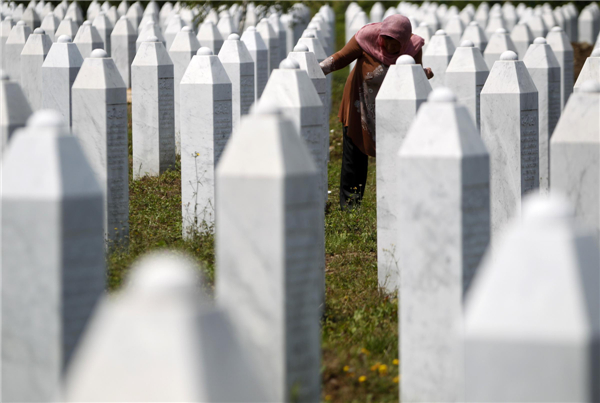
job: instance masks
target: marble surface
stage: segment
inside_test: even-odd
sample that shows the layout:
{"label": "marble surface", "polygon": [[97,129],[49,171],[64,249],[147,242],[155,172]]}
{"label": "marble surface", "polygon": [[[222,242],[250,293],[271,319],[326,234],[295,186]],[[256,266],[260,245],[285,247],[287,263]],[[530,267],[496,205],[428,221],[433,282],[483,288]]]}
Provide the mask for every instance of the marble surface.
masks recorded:
{"label": "marble surface", "polygon": [[529,27],[525,22],[521,22],[512,29],[510,33],[511,40],[512,40],[516,50],[519,60],[523,60],[525,54],[535,38]]}
{"label": "marble surface", "polygon": [[377,207],[377,251],[378,260],[377,265],[379,286],[391,293],[397,290],[399,285],[398,246],[397,242],[399,229],[398,225],[399,189],[398,191],[397,153],[421,105],[427,98],[432,89],[421,66],[414,64],[414,59],[410,58],[406,63],[400,61],[390,67],[381,86],[376,99],[376,112],[377,154],[376,164]]}
{"label": "marble surface", "polygon": [[600,211],[598,207],[600,203],[600,139],[598,135],[600,131],[600,122],[598,118],[598,111],[600,107],[600,90],[596,81],[596,88],[588,81],[585,88],[578,92],[572,94],[563,112],[551,139],[550,146],[550,168],[552,192],[560,192],[568,198],[575,208],[575,214],[578,219],[593,228],[600,240]]}
{"label": "marble surface", "polygon": [[495,32],[499,29],[507,29],[506,25],[501,12],[490,12],[487,23],[485,29],[486,36],[490,39],[490,41]]}
{"label": "marble surface", "polygon": [[21,86],[25,95],[26,96],[33,111],[41,109],[42,105],[42,94],[43,90],[42,75],[42,66],[47,55],[52,45],[51,39],[40,30],[39,33],[34,32],[29,36],[25,45],[21,53]]}
{"label": "marble surface", "polygon": [[506,31],[502,31],[493,33],[491,36],[484,52],[483,53],[484,58],[489,69],[491,70],[495,62],[500,59],[500,56],[506,51],[512,51],[516,53],[517,49],[510,36]]}
{"label": "marble surface", "polygon": [[210,48],[212,50],[213,54],[217,55],[222,47],[224,39],[220,32],[214,23],[208,21],[203,23],[199,26],[198,31],[197,38],[201,46],[205,46]]}
{"label": "marble surface", "polygon": [[531,192],[537,192],[539,187],[539,126],[537,89],[523,62],[517,60],[514,52],[515,60],[501,60],[495,63],[481,92],[480,101],[481,135],[490,155],[491,177],[490,181],[491,197],[491,218],[492,238],[498,235],[513,216],[520,216],[522,195]]}
{"label": "marble surface", "polygon": [[529,48],[523,60],[538,91],[539,123],[539,182],[540,192],[544,194],[548,194],[550,190],[549,169],[549,142],[561,114],[560,83],[561,76],[560,71],[560,65],[551,48],[543,38],[537,38]]}
{"label": "marble surface", "polygon": [[586,6],[579,15],[577,22],[578,36],[578,40],[581,42],[586,42],[590,44],[594,44],[596,39],[595,32],[596,34],[596,25],[597,23],[592,11]]}
{"label": "marble surface", "polygon": [[238,29],[234,24],[232,18],[227,11],[224,15],[220,15],[219,23],[217,24],[217,28],[221,35],[224,39],[229,37],[229,35],[233,33],[237,33]]}
{"label": "marble surface", "polygon": [[[326,59],[328,56],[319,40],[313,35],[309,33],[301,35],[303,36],[297,40],[297,45],[307,45],[309,52],[314,53],[319,63]],[[333,76],[330,74],[326,76],[327,82],[327,98],[331,100],[332,80]],[[327,108],[326,116],[330,116],[331,108],[331,103],[324,106]]]}
{"label": "marble surface", "polygon": [[85,21],[79,28],[73,42],[76,43],[79,50],[81,54],[84,59],[90,57],[91,53],[94,49],[104,49],[104,43],[100,35],[97,30],[89,21]]}
{"label": "marble surface", "polygon": [[66,18],[61,21],[54,34],[56,39],[62,35],[67,35],[73,39],[74,39],[77,33],[78,29],[77,23],[69,18]]}
{"label": "marble surface", "polygon": [[528,18],[526,22],[529,26],[532,32],[534,38],[540,37],[544,37],[547,35],[548,29],[543,19],[540,15],[533,15]]}
{"label": "marble surface", "polygon": [[1,401],[32,401],[48,402],[57,400],[61,377],[98,298],[104,293],[106,280],[103,220],[103,193],[76,138],[72,137],[65,123],[54,111],[42,111],[32,116],[27,127],[16,135],[4,155],[2,181],[2,367],[3,383]]}
{"label": "marble surface", "polygon": [[573,92],[577,92],[583,84],[587,81],[591,80],[596,81],[600,81],[600,49],[598,49],[593,52],[591,56],[587,58],[575,84],[574,83]]}
{"label": "marble surface", "polygon": [[112,59],[107,57],[103,50],[98,49],[93,52],[92,57],[85,59],[72,87],[72,131],[80,142],[104,193],[104,227],[109,249],[113,243],[126,243],[129,232],[129,205],[128,116],[126,86]]}
{"label": "marble surface", "polygon": [[465,26],[459,15],[455,15],[450,18],[444,26],[444,30],[451,39],[455,47],[459,46],[461,42],[461,38],[465,29]]}
{"label": "marble surface", "polygon": [[488,42],[488,39],[485,33],[479,24],[475,20],[466,27],[464,32],[461,38],[461,43],[466,40],[469,40],[473,42],[475,47],[478,47],[482,53],[484,52]]}
{"label": "marble surface", "polygon": [[[446,86],[452,90],[460,102],[466,107],[478,130],[480,129],[480,94],[489,74],[489,70],[485,61],[479,48],[472,46],[459,46],[456,50],[450,62],[446,71],[445,82]],[[465,44],[470,45],[473,42]]]}
{"label": "marble surface", "polygon": [[180,83],[181,172],[182,179],[182,201],[183,237],[190,237],[194,231],[205,231],[212,227],[215,219],[215,170],[232,130],[232,83],[218,57],[211,54],[210,49],[203,47],[197,52],[201,53],[193,57]]}
{"label": "marble surface", "polygon": [[105,12],[100,12],[93,21],[93,25],[98,32],[102,40],[103,44],[103,48],[109,56],[112,56],[111,49],[111,34],[113,29],[113,25],[107,16]]}
{"label": "marble surface", "polygon": [[422,57],[423,67],[430,67],[434,73],[434,77],[429,81],[432,87],[435,88],[444,86],[446,69],[451,60],[455,50],[455,48],[450,37],[446,35],[444,31],[439,30],[431,39]]}
{"label": "marble surface", "polygon": [[125,83],[127,88],[131,88],[131,64],[135,58],[136,50],[136,40],[137,36],[135,30],[127,17],[121,17],[117,22],[111,34],[111,45],[112,57]]}
{"label": "marble surface", "polygon": [[10,78],[21,84],[21,69],[20,56],[23,49],[32,30],[24,22],[20,21],[12,28],[10,35],[8,37],[3,49],[3,56],[4,64],[3,68],[6,74],[8,74]]}
{"label": "marble surface", "polygon": [[136,40],[136,51],[138,50],[142,43],[152,37],[157,37],[166,47],[166,41],[161,31],[160,27],[156,23],[152,22],[148,22],[143,25]]}
{"label": "marble surface", "polygon": [[131,66],[132,84],[132,132],[133,178],[137,179],[146,176],[158,176],[175,165],[175,118],[174,95],[174,71],[173,64],[163,44],[156,38],[151,38],[149,41],[142,43]]}
{"label": "marble surface", "polygon": [[15,24],[11,17],[5,17],[0,23],[0,69],[5,69],[5,62],[6,58],[4,56],[4,47],[7,40],[9,36],[11,31]]}
{"label": "marble surface", "polygon": [[60,24],[60,20],[55,16],[53,12],[49,12],[44,18],[40,26],[50,38],[55,43],[59,36],[55,36],[55,33]]}
{"label": "marble surface", "polygon": [[179,15],[175,13],[170,19],[168,25],[164,29],[164,35],[166,42],[166,47],[167,51],[170,51],[172,44],[176,37],[184,26],[186,26]]}
{"label": "marble surface", "polygon": [[81,66],[83,63],[83,59],[77,47],[77,45],[63,37],[59,42],[53,44],[48,53],[42,67],[42,109],[52,109],[58,112],[69,128],[72,126],[72,102],[71,89]]}
{"label": "marble surface", "polygon": [[175,136],[176,154],[181,155],[180,125],[180,97],[179,92],[181,80],[192,58],[201,46],[194,33],[190,27],[184,27],[178,33],[169,49],[169,55],[173,63],[174,69],[174,85],[175,119]]}
{"label": "marble surface", "polygon": [[562,198],[538,196],[524,204],[523,219],[515,219],[504,237],[495,242],[492,255],[487,256],[476,277],[466,300],[464,333],[465,347],[466,402],[473,402],[574,402],[592,401],[600,394],[599,367],[589,362],[600,362],[600,352],[597,348],[600,338],[600,302],[599,250],[593,233],[576,222],[572,214],[572,206]]}
{"label": "marble surface", "polygon": [[278,52],[279,50],[278,59],[278,63],[287,57],[288,52],[286,47],[287,45],[287,33],[283,25],[280,20],[278,13],[273,13],[268,17],[268,21],[272,28],[273,28],[274,32],[278,39]]}
{"label": "marble surface", "polygon": [[275,69],[279,68],[279,44],[278,39],[272,27],[269,23],[268,20],[263,18],[256,26],[256,30],[258,31],[267,47],[268,51],[269,59],[269,75]]}
{"label": "marble surface", "polygon": [[[216,283],[216,301],[229,312],[236,334],[240,339],[245,350],[252,352],[261,382],[269,385],[267,402],[293,401],[316,402],[320,400],[321,377],[320,316],[321,291],[324,287],[321,244],[324,221],[322,201],[318,188],[319,172],[312,159],[311,154],[291,121],[278,113],[276,104],[263,102],[270,96],[265,92],[257,109],[263,109],[243,118],[239,129],[226,148],[217,171],[217,193],[216,264],[218,268]],[[279,70],[274,70],[274,78]]]}
{"label": "marble surface", "polygon": [[41,22],[40,19],[39,15],[35,9],[35,8],[31,7],[27,7],[23,12],[21,19],[23,21],[33,30],[39,27]]}
{"label": "marble surface", "polygon": [[573,90],[574,80],[574,57],[573,48],[567,35],[559,26],[551,29],[546,38],[547,42],[551,47],[557,59],[561,69],[561,111],[567,103],[569,97]]}
{"label": "marble surface", "polygon": [[489,242],[490,230],[489,156],[477,129],[466,108],[458,103],[452,92],[446,88],[438,88],[431,93],[427,102],[422,105],[397,154],[396,168],[398,194],[403,195],[397,202],[397,256],[400,269],[399,308],[400,400],[404,402],[446,402],[461,401],[463,396],[463,370],[462,341],[455,329],[460,328],[463,320],[463,299]]}
{"label": "marble surface", "polygon": [[259,100],[268,80],[269,74],[269,68],[268,49],[260,34],[256,31],[255,27],[248,27],[241,37],[241,41],[244,43],[254,62],[254,72],[255,82],[254,86],[255,90],[255,101]]}
{"label": "marble surface", "polygon": [[0,160],[7,144],[16,130],[24,126],[32,112],[31,108],[18,82],[9,78],[8,74],[0,72]]}
{"label": "marble surface", "polygon": [[211,303],[201,288],[202,282],[198,275],[200,268],[188,257],[165,252],[150,254],[134,264],[132,271],[118,298],[103,297],[66,377],[65,402],[99,401],[106,402],[146,402],[153,401],[176,402],[267,402],[265,388],[271,385],[258,383],[258,367],[248,357],[247,352],[242,349],[227,312]]}
{"label": "marble surface", "polygon": [[235,133],[242,116],[248,114],[251,106],[255,100],[255,90],[254,86],[255,82],[254,72],[255,68],[253,59],[244,42],[240,40],[239,35],[233,33],[223,44],[218,56],[232,84],[232,132]]}

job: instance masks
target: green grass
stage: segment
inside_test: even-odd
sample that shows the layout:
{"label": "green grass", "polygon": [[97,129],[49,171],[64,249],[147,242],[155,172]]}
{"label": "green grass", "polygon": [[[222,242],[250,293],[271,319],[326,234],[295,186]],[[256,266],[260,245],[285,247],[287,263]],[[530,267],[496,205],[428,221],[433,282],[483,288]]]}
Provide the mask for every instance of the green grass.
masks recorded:
{"label": "green grass", "polygon": [[[334,73],[332,93],[333,103],[331,120],[329,182],[330,195],[326,216],[326,310],[322,325],[322,399],[326,401],[347,402],[390,402],[398,400],[397,376],[399,368],[393,362],[398,355],[397,301],[395,297],[382,294],[377,286],[375,160],[370,161],[364,202],[361,207],[349,212],[340,212],[338,191],[341,166],[342,140],[342,128],[336,117],[348,69]],[[147,177],[137,180],[130,179],[130,229],[129,244],[126,249],[117,249],[108,257],[108,285],[112,292],[120,287],[132,262],[142,254],[159,249],[173,249],[185,252],[196,260],[204,273],[209,292],[213,289],[215,264],[213,234],[197,235],[191,240],[182,238],[180,165],[158,177]],[[338,48],[343,45],[343,6],[334,4],[338,18]]]}

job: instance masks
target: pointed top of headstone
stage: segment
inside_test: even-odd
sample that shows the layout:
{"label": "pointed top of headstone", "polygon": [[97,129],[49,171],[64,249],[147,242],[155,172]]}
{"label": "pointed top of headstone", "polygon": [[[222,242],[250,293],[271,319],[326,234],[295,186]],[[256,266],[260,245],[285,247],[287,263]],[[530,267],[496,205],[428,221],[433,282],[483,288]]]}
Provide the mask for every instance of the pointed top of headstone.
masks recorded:
{"label": "pointed top of headstone", "polygon": [[213,54],[212,50],[208,47],[202,47],[196,52],[197,56],[209,56],[213,55]]}
{"label": "pointed top of headstone", "polygon": [[279,66],[280,69],[300,69],[300,66],[298,62],[292,59],[288,58],[287,58],[283,60],[282,61]]}
{"label": "pointed top of headstone", "polygon": [[447,35],[445,31],[441,29],[440,29],[436,31],[435,34],[436,35]]}
{"label": "pointed top of headstone", "polygon": [[38,111],[31,115],[27,122],[27,126],[34,128],[67,128],[66,123],[59,112],[51,109],[44,109]]}
{"label": "pointed top of headstone", "polygon": [[93,58],[108,58],[108,56],[105,50],[103,49],[95,49],[91,52],[90,57]]}
{"label": "pointed top of headstone", "polygon": [[428,98],[428,102],[456,102],[457,100],[456,96],[453,91],[446,87],[440,87],[435,89],[429,94]]}
{"label": "pointed top of headstone", "polygon": [[479,25],[477,21],[472,21],[468,24],[471,26],[477,26]]}
{"label": "pointed top of headstone", "polygon": [[155,36],[150,36],[143,42],[159,42],[159,39]]}
{"label": "pointed top of headstone", "polygon": [[256,30],[255,26],[250,26],[246,28],[246,31],[253,32],[257,31]]}
{"label": "pointed top of headstone", "polygon": [[281,110],[278,105],[274,100],[270,99],[266,99],[266,100],[259,102],[254,103],[251,109],[251,114],[270,115],[281,115]]}
{"label": "pointed top of headstone", "polygon": [[561,32],[563,31],[562,27],[558,26],[556,26],[552,28],[551,31],[552,32]]}
{"label": "pointed top of headstone", "polygon": [[579,91],[579,92],[590,93],[599,93],[600,91],[600,84],[598,81],[592,80],[587,80],[580,86]]}
{"label": "pointed top of headstone", "polygon": [[595,49],[594,49],[591,54],[591,57],[600,57],[600,47]]}
{"label": "pointed top of headstone", "polygon": [[411,65],[416,64],[415,60],[412,56],[408,55],[402,55],[397,59],[396,64],[399,65]]}
{"label": "pointed top of headstone", "polygon": [[25,25],[27,24],[23,21],[21,20],[19,21],[18,21],[16,25],[21,26]]}
{"label": "pointed top of headstone", "polygon": [[502,28],[498,28],[495,32],[495,34],[507,34],[507,33],[506,29]]}
{"label": "pointed top of headstone", "polygon": [[186,32],[190,32],[192,31],[191,27],[187,26],[185,26],[180,30]]}
{"label": "pointed top of headstone", "polygon": [[309,32],[304,32],[302,36],[304,38],[316,38],[314,34],[315,33]]}
{"label": "pointed top of headstone", "polygon": [[516,53],[512,51],[506,51],[502,53],[500,57],[500,60],[505,61],[517,61],[518,59],[518,57]]}
{"label": "pointed top of headstone", "polygon": [[461,42],[460,47],[474,47],[474,43],[470,40],[465,40]]}
{"label": "pointed top of headstone", "polygon": [[92,24],[89,20],[85,20],[87,21],[84,21],[82,25],[92,25]]}
{"label": "pointed top of headstone", "polygon": [[309,50],[308,46],[307,46],[304,44],[298,44],[294,47],[293,51],[296,52],[308,52]]}
{"label": "pointed top of headstone", "polygon": [[538,37],[537,39],[536,37],[533,43],[536,44],[547,44],[547,43],[546,39],[542,37]]}
{"label": "pointed top of headstone", "polygon": [[72,38],[68,35],[62,35],[58,38],[57,42],[60,43],[70,43],[72,42]]}
{"label": "pointed top of headstone", "polygon": [[534,194],[528,197],[527,203],[524,203],[522,211],[522,220],[523,224],[533,224],[537,223],[541,224],[550,223],[557,220],[571,220],[575,217],[575,212],[573,207],[565,196],[561,194],[553,194],[551,198],[546,195]]}
{"label": "pointed top of headstone", "polygon": [[239,35],[235,33],[233,33],[228,36],[228,40],[234,40],[236,41],[240,39]]}
{"label": "pointed top of headstone", "polygon": [[44,34],[46,33],[44,29],[42,28],[37,28],[32,32],[35,34]]}

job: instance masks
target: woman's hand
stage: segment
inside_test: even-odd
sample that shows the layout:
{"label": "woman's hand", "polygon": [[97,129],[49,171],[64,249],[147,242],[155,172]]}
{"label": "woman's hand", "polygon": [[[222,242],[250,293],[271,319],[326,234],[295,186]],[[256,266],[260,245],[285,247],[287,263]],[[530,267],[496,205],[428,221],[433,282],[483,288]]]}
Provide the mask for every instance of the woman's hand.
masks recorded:
{"label": "woman's hand", "polygon": [[427,78],[430,79],[434,77],[434,73],[432,72],[431,68],[427,67],[428,68],[424,68],[424,72],[425,72]]}

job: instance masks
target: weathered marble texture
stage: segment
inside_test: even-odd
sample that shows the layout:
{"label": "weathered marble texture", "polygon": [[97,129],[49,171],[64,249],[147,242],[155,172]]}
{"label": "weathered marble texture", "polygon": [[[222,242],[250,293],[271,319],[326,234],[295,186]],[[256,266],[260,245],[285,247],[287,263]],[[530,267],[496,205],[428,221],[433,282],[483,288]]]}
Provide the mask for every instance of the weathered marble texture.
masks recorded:
{"label": "weathered marble texture", "polygon": [[141,30],[136,40],[136,51],[138,50],[142,43],[148,40],[148,38],[157,37],[166,47],[166,41],[164,37],[161,32],[161,30],[157,23],[151,21],[143,24],[143,28],[140,28]]}
{"label": "weathered marble texture", "polygon": [[[319,63],[326,59],[328,55],[326,54],[322,45],[318,39],[310,32],[305,32],[298,40],[297,45],[306,45],[310,52],[314,53]],[[332,80],[333,76],[330,74],[326,76],[327,82],[327,99],[331,100]],[[325,105],[326,109],[326,116],[329,116],[331,111],[331,102]]]}
{"label": "weathered marble texture", "polygon": [[278,63],[279,55],[279,47],[278,39],[271,25],[269,24],[267,19],[263,18],[256,26],[256,30],[258,31],[267,47],[268,51],[269,59],[269,74],[271,74],[273,70],[279,68],[279,61]]}
{"label": "weathered marble texture", "polygon": [[255,81],[254,85],[255,91],[255,102],[260,98],[268,80],[269,72],[269,68],[268,49],[260,34],[256,30],[255,26],[249,26],[245,31],[241,37],[241,41],[244,43],[254,62],[254,75]]}
{"label": "weathered marble texture", "polygon": [[155,37],[151,37],[141,45],[131,66],[132,82],[132,124],[133,178],[137,179],[146,176],[158,176],[175,165],[175,120],[174,97],[174,73],[173,64],[163,44]]}
{"label": "weathered marble texture", "polygon": [[146,401],[183,402],[267,402],[264,390],[266,386],[257,381],[257,368],[240,345],[226,312],[221,307],[215,307],[201,289],[202,281],[198,275],[199,269],[191,259],[173,253],[155,252],[135,263],[131,274],[117,299],[108,295],[103,298],[68,372],[65,391],[65,402],[101,401],[105,402]]}
{"label": "weathered marble texture", "polygon": [[58,38],[55,33],[60,24],[60,20],[55,16],[53,12],[49,12],[44,18],[40,26],[50,38],[55,43]]}
{"label": "weathered marble texture", "polygon": [[153,23],[160,28],[158,17],[158,16],[152,13],[148,13],[144,12],[141,20],[138,26],[138,33],[141,33],[145,29],[144,27],[149,23]]}
{"label": "weathered marble texture", "polygon": [[570,203],[560,197],[535,196],[524,204],[523,218],[514,220],[506,235],[493,246],[493,256],[488,256],[480,268],[466,300],[464,334],[465,348],[466,402],[576,402],[594,401],[600,393],[599,373],[600,351],[600,301],[599,250],[593,233],[575,221]]}
{"label": "weathered marble texture", "polygon": [[210,21],[206,21],[199,26],[198,31],[197,38],[201,46],[209,47],[212,50],[213,54],[217,55],[222,47],[224,39],[220,32],[217,28],[215,24]]}
{"label": "weathered marble texture", "polygon": [[5,18],[0,23],[0,69],[5,69],[5,62],[6,58],[4,56],[4,50],[5,44],[15,24],[10,16]]}
{"label": "weathered marble texture", "polygon": [[21,86],[25,95],[26,96],[33,111],[41,109],[42,105],[42,91],[43,87],[42,78],[42,65],[52,45],[51,39],[47,36],[41,28],[37,28],[29,37],[21,53]]}
{"label": "weathered marble texture", "polygon": [[469,40],[473,42],[475,47],[478,47],[482,53],[484,52],[488,42],[488,39],[485,33],[481,27],[476,21],[472,21],[465,29],[461,38],[461,43],[466,40]]}
{"label": "weathered marble texture", "polygon": [[166,42],[166,47],[167,51],[169,51],[173,42],[178,34],[182,28],[186,26],[179,15],[176,14],[171,17],[167,26],[164,30],[164,35]]}
{"label": "weathered marble texture", "polygon": [[71,89],[82,64],[83,64],[83,59],[77,47],[68,36],[61,36],[51,47],[42,66],[42,109],[52,109],[57,111],[70,129],[72,122],[72,104]]}
{"label": "weathered marble texture", "polygon": [[215,217],[215,170],[232,130],[232,83],[218,57],[213,55],[209,48],[203,46],[192,59],[180,83],[180,112],[181,148],[183,237],[190,237],[197,231],[204,231],[212,227]]}
{"label": "weathered marble texture", "polygon": [[102,38],[95,27],[94,27],[90,21],[85,21],[79,28],[75,37],[73,41],[77,46],[81,54],[84,59],[90,57],[91,53],[94,49],[104,49],[104,43]]}
{"label": "weathered marble texture", "polygon": [[175,137],[176,153],[181,155],[180,124],[180,98],[179,93],[181,80],[193,56],[195,56],[198,50],[201,46],[192,29],[186,26],[182,28],[175,38],[169,50],[169,55],[173,63],[174,69],[174,83],[175,105]]}
{"label": "weathered marble texture", "polygon": [[600,48],[598,48],[593,50],[591,56],[587,58],[577,80],[574,85],[573,92],[577,92],[584,83],[591,80],[600,82]]}
{"label": "weathered marble texture", "polygon": [[78,29],[77,23],[69,18],[66,18],[61,21],[54,34],[56,39],[63,35],[68,35],[72,40],[76,36]]}
{"label": "weathered marble texture", "polygon": [[551,157],[550,162],[551,186],[552,192],[558,192],[566,195],[575,208],[575,214],[578,219],[593,228],[600,240],[600,173],[600,122],[598,118],[598,113],[600,106],[600,84],[596,81],[587,81],[578,92],[572,94],[563,112],[551,139],[550,146]]}
{"label": "weathered marble texture", "polygon": [[111,34],[111,43],[112,57],[123,79],[126,84],[127,88],[131,88],[131,64],[135,58],[136,50],[136,40],[137,36],[135,30],[127,17],[122,16],[117,22]]}
{"label": "weathered marble texture", "polygon": [[129,231],[128,145],[128,118],[126,86],[112,59],[107,56],[105,50],[97,49],[83,62],[72,88],[72,132],[78,137],[98,181],[104,193],[104,225],[105,235],[109,243],[127,243]]}
{"label": "weathered marble texture", "polygon": [[128,19],[131,25],[136,32],[138,32],[138,27],[142,19],[143,15],[143,10],[139,2],[135,1],[132,6],[128,8],[125,15]]}
{"label": "weathered marble texture", "polygon": [[459,46],[462,40],[460,40],[465,29],[465,26],[459,15],[456,15],[450,18],[444,27],[444,30],[451,39],[455,47]]}
{"label": "weathered marble texture", "polygon": [[553,52],[551,47],[546,42],[545,38],[536,38],[524,57],[523,61],[538,91],[539,141],[539,182],[540,192],[547,194],[550,188],[549,173],[549,146],[550,138],[555,128],[560,116],[561,111],[560,88],[560,65]]}
{"label": "weathered marble texture", "polygon": [[521,199],[524,194],[537,191],[539,184],[539,136],[538,95],[536,87],[523,62],[518,60],[515,52],[506,51],[496,63],[491,70],[480,97],[481,136],[490,154],[491,176],[490,184],[491,194],[491,224],[493,237],[498,235],[509,220],[514,216],[519,216],[521,211]]}
{"label": "weathered marble texture", "polygon": [[466,107],[478,130],[480,129],[480,94],[489,74],[489,70],[480,50],[470,41],[464,41],[456,50],[450,62],[446,71],[445,82],[446,86],[452,90],[459,101]]}
{"label": "weathered marble texture", "polygon": [[106,279],[103,225],[102,191],[78,142],[70,133],[62,118],[55,111],[41,111],[29,118],[28,125],[15,136],[4,156],[2,179],[2,374],[3,380],[2,401],[41,402],[57,401],[62,374],[99,296],[104,293]]}
{"label": "weathered marble texture", "polygon": [[12,80],[5,71],[0,71],[0,160],[7,144],[16,130],[24,126],[32,112],[31,108],[19,84],[18,80]]}
{"label": "weathered marble texture", "polygon": [[504,52],[509,51],[518,52],[510,36],[504,28],[500,28],[490,37],[489,42],[483,54],[484,58],[489,69],[491,70],[495,62],[500,59],[500,57]]}
{"label": "weathered marble texture", "polygon": [[[254,112],[244,117],[237,134],[232,138],[223,155],[217,171],[217,199],[216,259],[219,270],[216,285],[216,298],[231,316],[235,332],[245,350],[251,352],[261,381],[269,386],[267,401],[281,402],[294,400],[312,402],[320,401],[320,376],[321,356],[320,339],[321,291],[323,287],[322,255],[323,207],[318,187],[319,173],[304,142],[292,122],[277,111],[277,105],[265,101],[269,96],[266,92]],[[274,78],[279,70],[274,70]]]}
{"label": "weathered marble texture", "polygon": [[8,76],[20,84],[21,84],[21,70],[20,55],[32,31],[26,23],[20,20],[12,29],[10,34],[8,37],[3,50],[4,52],[3,57],[5,61],[3,67]]}
{"label": "weathered marble texture", "polygon": [[255,92],[254,85],[255,81],[254,72],[254,62],[244,43],[237,34],[232,34],[224,42],[218,56],[232,84],[232,132],[236,132],[238,126],[242,116],[248,114],[251,106],[255,100]]}
{"label": "weathered marble texture", "polygon": [[113,25],[110,20],[107,16],[105,12],[100,12],[93,21],[92,25],[96,28],[103,42],[103,48],[107,53],[110,57],[112,55],[111,50],[111,34],[113,29]]}
{"label": "weathered marble texture", "polygon": [[471,117],[465,107],[457,103],[456,98],[448,88],[438,88],[430,94],[427,102],[422,105],[396,156],[397,192],[403,196],[397,200],[397,258],[400,269],[399,310],[399,345],[401,382],[400,387],[400,400],[407,402],[460,401],[463,396],[463,363],[461,338],[453,332],[462,324],[463,299],[488,244],[490,233],[489,155]]}
{"label": "weathered marble texture", "polygon": [[399,229],[397,220],[399,203],[397,164],[397,153],[416,115],[419,108],[432,90],[421,65],[417,65],[412,57],[406,55],[400,57],[395,65],[390,66],[376,98],[376,127],[378,152],[376,161],[377,167],[377,218],[378,274],[379,286],[391,293],[395,292],[399,286],[398,246],[397,242]]}
{"label": "weathered marble texture", "polygon": [[442,30],[438,30],[434,36],[431,39],[423,55],[423,66],[431,68],[435,76],[429,81],[433,89],[434,88],[444,86],[446,69],[454,53],[455,48],[449,36]]}
{"label": "weathered marble texture", "polygon": [[[302,70],[306,71],[316,90],[323,105],[330,105],[331,103],[327,89],[327,80],[313,52],[309,52],[307,45],[300,44],[295,47],[293,51],[288,54],[288,58],[296,61]],[[324,201],[326,204],[328,197],[328,171],[327,162],[329,159],[329,146],[330,142],[329,135],[329,116],[327,113],[328,109],[326,106],[322,111],[323,132],[322,134],[323,150],[326,155],[325,165],[321,171],[321,173],[325,191],[323,193]]]}
{"label": "weathered marble texture", "polygon": [[529,47],[533,42],[534,38],[530,28],[525,22],[520,22],[513,28],[510,34],[511,39],[515,47],[519,60],[523,60],[524,56],[526,53]]}
{"label": "weathered marble texture", "polygon": [[551,47],[557,59],[561,69],[561,111],[567,103],[569,97],[573,90],[574,72],[574,57],[573,48],[567,35],[561,27],[553,27],[546,37],[547,42]]}

